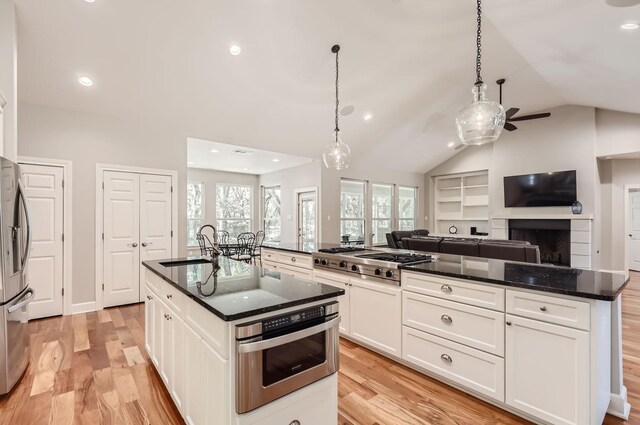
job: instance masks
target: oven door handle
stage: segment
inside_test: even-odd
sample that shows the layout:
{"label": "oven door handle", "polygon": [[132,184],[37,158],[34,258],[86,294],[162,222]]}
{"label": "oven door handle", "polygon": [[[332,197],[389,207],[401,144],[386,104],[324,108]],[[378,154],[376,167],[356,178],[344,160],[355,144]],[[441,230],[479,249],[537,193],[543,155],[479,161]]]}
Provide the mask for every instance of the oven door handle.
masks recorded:
{"label": "oven door handle", "polygon": [[260,351],[299,340],[307,337],[327,330],[339,324],[341,319],[339,316],[326,322],[312,327],[278,337],[261,341],[246,343],[238,343],[238,353],[242,354]]}

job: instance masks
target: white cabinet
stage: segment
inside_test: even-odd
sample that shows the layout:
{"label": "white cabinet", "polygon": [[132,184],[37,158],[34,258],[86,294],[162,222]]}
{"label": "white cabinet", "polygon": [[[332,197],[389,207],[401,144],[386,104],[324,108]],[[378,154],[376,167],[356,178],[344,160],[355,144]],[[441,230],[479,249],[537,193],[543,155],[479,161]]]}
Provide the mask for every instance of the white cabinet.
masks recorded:
{"label": "white cabinet", "polygon": [[506,404],[553,424],[590,424],[590,366],[589,333],[587,332],[511,315],[506,315]]}
{"label": "white cabinet", "polygon": [[227,379],[227,361],[220,356],[216,351],[203,341],[201,337],[188,326],[184,326],[184,361],[183,365],[185,389],[184,394],[184,407],[183,416],[187,424],[192,425],[222,424],[227,423],[228,410],[220,407],[229,405],[228,395],[226,391]]}
{"label": "white cabinet", "polygon": [[145,308],[145,347],[154,365],[158,365],[157,353],[155,351],[156,346],[155,341],[155,323],[156,295],[150,288],[148,284],[146,287]]}
{"label": "white cabinet", "polygon": [[395,357],[401,357],[401,316],[402,292],[400,288],[387,284],[370,282],[365,280],[352,278],[350,282],[350,293],[349,297],[350,313],[350,333],[351,337]]}
{"label": "white cabinet", "polygon": [[338,297],[340,315],[341,317],[341,321],[339,326],[339,330],[342,335],[349,336],[350,332],[350,280],[348,276],[341,274],[324,271],[314,270],[313,279],[315,282],[332,286],[345,290],[345,294]]}

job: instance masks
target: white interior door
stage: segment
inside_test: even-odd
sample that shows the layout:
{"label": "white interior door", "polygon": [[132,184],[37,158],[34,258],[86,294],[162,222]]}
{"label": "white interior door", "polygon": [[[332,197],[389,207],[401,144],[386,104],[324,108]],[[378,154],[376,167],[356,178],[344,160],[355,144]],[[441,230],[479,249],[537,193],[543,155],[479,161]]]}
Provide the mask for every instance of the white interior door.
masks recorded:
{"label": "white interior door", "polygon": [[[142,261],[171,258],[172,254],[172,188],[171,176],[140,174],[140,260]],[[144,282],[144,267],[141,266],[139,271],[140,275],[139,282]],[[140,285],[141,290],[139,301],[144,302],[144,285]]]}
{"label": "white interior door", "polygon": [[630,219],[629,239],[630,237],[629,248],[629,267],[631,270],[640,271],[640,190],[639,190],[629,192]]}
{"label": "white interior door", "polygon": [[103,177],[104,186],[103,195],[103,229],[104,233],[103,294],[105,307],[140,302],[140,248],[139,244],[140,206],[140,177],[137,173],[105,171]]}
{"label": "white interior door", "polygon": [[316,191],[311,191],[309,192],[302,192],[298,193],[298,212],[297,216],[298,236],[298,249],[314,249],[316,244],[316,231],[317,227],[316,220]]}
{"label": "white interior door", "polygon": [[63,314],[63,187],[63,167],[23,164],[20,166],[25,194],[28,200],[32,229],[32,250],[27,269],[27,275],[28,285],[35,290],[35,298],[29,305],[28,311],[29,319],[54,316]]}

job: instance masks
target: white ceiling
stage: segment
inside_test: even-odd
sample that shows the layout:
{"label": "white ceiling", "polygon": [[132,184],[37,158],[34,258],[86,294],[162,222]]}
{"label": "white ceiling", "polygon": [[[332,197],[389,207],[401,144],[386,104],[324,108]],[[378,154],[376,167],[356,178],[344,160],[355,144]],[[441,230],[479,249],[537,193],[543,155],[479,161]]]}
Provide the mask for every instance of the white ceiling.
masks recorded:
{"label": "white ceiling", "polygon": [[193,168],[210,169],[259,175],[309,163],[314,159],[258,149],[254,149],[241,146],[221,143],[198,139],[189,138],[187,142],[187,153],[188,167]]}
{"label": "white ceiling", "polygon": [[[78,0],[17,0],[18,30],[19,101],[111,115],[148,122],[165,121],[191,137],[320,159],[323,146],[332,140],[334,61],[330,46],[341,43],[341,105],[356,107],[351,115],[340,117],[343,140],[352,146],[353,160],[390,168],[425,172],[455,153],[447,144],[456,139],[453,121],[457,111],[470,101],[470,88],[474,80],[475,2],[422,0],[191,0],[183,3],[172,0],[97,0],[91,4]],[[505,105],[531,112],[572,102],[640,113],[640,54],[640,34],[622,34],[618,28],[622,19],[640,19],[640,6],[613,8],[601,0],[486,0],[482,71],[488,84],[500,77],[507,77]],[[96,84],[88,90],[76,82],[80,73],[91,76]],[[242,54],[232,57],[227,50],[233,42],[242,46]],[[366,111],[375,114],[367,123],[361,118]],[[491,85],[490,97],[497,99],[496,85]]]}

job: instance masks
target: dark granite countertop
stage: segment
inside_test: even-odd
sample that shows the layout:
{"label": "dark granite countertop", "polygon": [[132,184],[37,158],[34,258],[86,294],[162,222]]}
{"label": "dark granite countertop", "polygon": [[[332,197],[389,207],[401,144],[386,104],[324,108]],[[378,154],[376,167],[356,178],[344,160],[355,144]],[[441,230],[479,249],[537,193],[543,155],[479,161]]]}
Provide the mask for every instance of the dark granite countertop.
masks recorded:
{"label": "dark granite countertop", "polygon": [[356,246],[354,245],[344,245],[337,243],[326,243],[314,244],[313,246],[309,246],[298,248],[296,243],[276,242],[266,242],[263,244],[263,248],[268,249],[273,249],[306,254],[310,254],[318,251],[318,249],[324,249],[340,247],[351,246]]}
{"label": "dark granite countertop", "polygon": [[[219,257],[217,265],[214,269],[214,264],[201,257],[186,258],[169,260],[143,261],[143,265],[217,316],[226,321],[231,321],[343,295],[345,290],[268,270],[249,264],[224,257]],[[167,266],[161,263],[181,261],[183,265]]]}
{"label": "dark granite countertop", "polygon": [[621,274],[535,264],[512,262],[500,260],[444,254],[436,254],[437,261],[411,265],[400,265],[402,270],[431,274],[490,283],[494,284],[585,298],[609,301],[614,301],[629,281]]}

